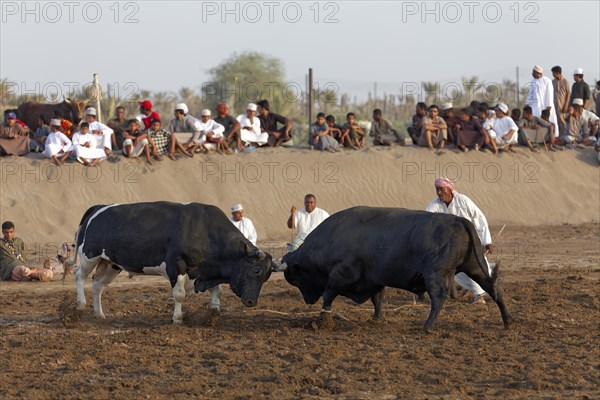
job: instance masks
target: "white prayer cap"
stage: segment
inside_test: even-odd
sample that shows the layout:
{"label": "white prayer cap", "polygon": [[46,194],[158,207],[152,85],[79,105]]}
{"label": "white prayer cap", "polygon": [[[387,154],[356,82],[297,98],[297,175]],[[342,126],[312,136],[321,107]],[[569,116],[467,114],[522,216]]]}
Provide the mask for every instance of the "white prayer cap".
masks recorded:
{"label": "white prayer cap", "polygon": [[543,73],[543,68],[541,66],[537,65],[536,64],[533,68],[533,71],[540,73]]}
{"label": "white prayer cap", "polygon": [[182,110],[184,114],[187,114],[189,110],[186,104],[184,103],[179,103],[175,105],[175,110]]}
{"label": "white prayer cap", "polygon": [[211,111],[209,109],[205,109],[201,111],[201,116],[211,116]]}
{"label": "white prayer cap", "polygon": [[85,110],[85,115],[89,115],[96,116],[97,114],[96,109],[92,107],[90,107]]}
{"label": "white prayer cap", "polygon": [[573,75],[583,75],[584,73],[584,72],[583,68],[579,68],[581,67],[575,69]]}
{"label": "white prayer cap", "polygon": [[61,126],[61,120],[59,119],[51,119],[51,126]]}
{"label": "white prayer cap", "polygon": [[253,103],[249,103],[246,108],[246,110],[255,111],[257,110],[257,105]]}
{"label": "white prayer cap", "polygon": [[442,110],[446,110],[451,109],[453,108],[453,104],[450,102],[448,102],[443,104],[442,103],[441,108]]}
{"label": "white prayer cap", "polygon": [[578,105],[583,106],[584,104],[584,103],[583,99],[579,98],[575,98],[572,102],[573,105]]}
{"label": "white prayer cap", "polygon": [[498,103],[496,107],[496,108],[500,110],[504,113],[506,114],[508,111],[508,106],[506,104],[502,103]]}
{"label": "white prayer cap", "polygon": [[243,209],[243,208],[242,204],[234,204],[231,208],[231,212],[233,212],[242,211]]}

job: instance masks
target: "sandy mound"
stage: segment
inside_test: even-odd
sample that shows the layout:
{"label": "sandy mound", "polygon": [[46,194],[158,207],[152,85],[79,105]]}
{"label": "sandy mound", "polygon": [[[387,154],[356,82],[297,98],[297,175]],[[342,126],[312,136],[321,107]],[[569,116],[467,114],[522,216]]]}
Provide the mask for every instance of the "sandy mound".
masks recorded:
{"label": "sandy mound", "polygon": [[261,149],[231,156],[213,155],[197,155],[194,159],[166,160],[149,167],[143,160],[129,160],[120,157],[117,163],[103,162],[99,168],[86,168],[74,162],[57,168],[47,160],[35,155],[24,157],[3,157],[0,161],[2,188],[0,195],[0,219],[15,221],[19,235],[27,242],[45,243],[72,240],[80,219],[86,209],[94,204],[123,203],[165,200],[177,202],[201,202],[217,205],[228,214],[230,205],[241,201],[257,229],[260,243],[279,243],[290,239],[290,232],[285,225],[291,206],[302,207],[303,195],[310,192],[317,196],[318,206],[331,213],[356,205],[399,207],[422,209],[434,198],[433,180],[441,174],[455,180],[459,191],[470,196],[484,212],[491,224],[546,225],[569,223],[575,224],[600,220],[600,181],[597,154],[591,149],[534,154],[521,147],[517,155],[508,154],[498,157],[483,152],[452,153],[436,156],[423,149],[410,146],[391,148],[369,148],[364,151],[346,151],[334,154],[303,149]]}

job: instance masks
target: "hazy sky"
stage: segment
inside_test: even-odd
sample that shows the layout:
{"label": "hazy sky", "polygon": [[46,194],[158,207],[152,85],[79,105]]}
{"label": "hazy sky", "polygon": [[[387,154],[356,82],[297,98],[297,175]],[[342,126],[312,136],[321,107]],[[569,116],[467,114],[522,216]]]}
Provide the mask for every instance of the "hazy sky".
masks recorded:
{"label": "hazy sky", "polygon": [[377,84],[378,94],[415,91],[415,85],[423,81],[460,82],[460,77],[476,75],[485,82],[500,82],[504,78],[514,79],[519,65],[521,86],[530,80],[531,66],[541,64],[550,77],[550,67],[559,64],[571,81],[573,68],[584,67],[586,81],[592,85],[600,76],[600,1],[467,1],[447,2],[373,1],[267,1],[213,1],[67,1],[43,2],[1,1],[0,76],[17,83],[13,90],[21,92],[67,93],[69,87],[90,82],[93,73],[97,71],[104,87],[109,84],[124,97],[135,97],[138,89],[175,92],[185,86],[197,89],[209,80],[207,72],[234,53],[250,50],[263,52],[283,60],[288,81],[304,87],[307,68],[313,67],[317,84],[333,83],[337,90],[362,97]]}

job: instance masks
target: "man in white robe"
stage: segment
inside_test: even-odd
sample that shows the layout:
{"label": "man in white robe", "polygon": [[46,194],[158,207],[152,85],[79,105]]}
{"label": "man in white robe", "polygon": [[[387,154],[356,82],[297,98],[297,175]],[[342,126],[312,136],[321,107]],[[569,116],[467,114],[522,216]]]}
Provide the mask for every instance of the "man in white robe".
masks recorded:
{"label": "man in white robe", "polygon": [[45,142],[45,148],[43,154],[45,156],[52,159],[56,165],[60,165],[71,155],[72,142],[65,134],[60,131],[61,121],[57,119],[51,119],[51,132],[48,136]]}
{"label": "man in white robe", "polygon": [[241,140],[244,142],[254,144],[260,146],[267,144],[269,136],[267,132],[261,132],[261,124],[259,118],[256,116],[257,112],[257,105],[253,103],[249,103],[247,106],[247,112],[238,116],[237,119],[240,124]]}
{"label": "man in white robe", "polygon": [[[466,218],[473,223],[475,229],[482,244],[490,254],[493,252],[494,247],[486,218],[482,212],[471,199],[464,195],[457,193],[452,182],[446,178],[440,177],[434,183],[438,198],[430,202],[426,209],[429,212],[436,212],[450,214]],[[471,291],[474,295],[472,302],[476,304],[485,304],[483,297],[485,291],[474,281],[462,272],[455,275],[455,282],[465,289]],[[491,268],[486,258],[486,263],[488,267],[488,271],[491,275]]]}
{"label": "man in white robe", "polygon": [[112,136],[114,132],[111,128],[97,121],[96,118],[97,114],[95,108],[90,107],[85,110],[85,120],[89,125],[89,129],[91,134],[94,139],[95,147],[99,149],[103,149],[104,152],[107,157],[112,157]]}
{"label": "man in white robe", "polygon": [[251,220],[243,216],[244,210],[242,204],[236,204],[231,207],[231,212],[232,216],[230,220],[233,224],[252,244],[256,246],[257,240],[257,234],[254,226]]}
{"label": "man in white robe", "polygon": [[95,166],[100,161],[105,160],[106,155],[104,150],[96,147],[97,143],[96,139],[89,132],[89,123],[84,122],[80,124],[80,131],[73,134],[72,143],[72,150],[73,154],[77,159],[78,161],[87,166]]}
{"label": "man in white robe", "polygon": [[550,111],[550,121],[554,126],[555,137],[558,137],[559,133],[558,121],[555,108],[554,107],[554,88],[551,80],[543,75],[543,70],[541,66],[537,65],[533,67],[532,75],[533,77],[530,83],[528,96],[526,102],[532,109],[533,116],[541,118],[541,114],[542,110],[547,109]]}

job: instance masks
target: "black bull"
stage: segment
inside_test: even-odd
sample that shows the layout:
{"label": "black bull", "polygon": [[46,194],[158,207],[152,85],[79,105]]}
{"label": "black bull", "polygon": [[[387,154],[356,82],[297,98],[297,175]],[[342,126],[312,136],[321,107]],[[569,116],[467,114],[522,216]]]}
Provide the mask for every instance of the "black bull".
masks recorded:
{"label": "black bull", "polygon": [[384,286],[399,288],[419,294],[427,292],[431,300],[431,311],[423,329],[428,331],[435,321],[447,296],[448,288],[456,273],[463,272],[480,285],[498,305],[505,327],[510,326],[511,318],[505,306],[498,283],[496,266],[491,276],[486,267],[481,243],[471,222],[464,218],[446,214],[390,208],[355,207],[336,213],[323,222],[309,235],[299,249],[284,256],[279,270],[285,270],[285,278],[290,284],[299,288],[307,304],[314,304],[323,296],[323,316],[330,315],[332,302],[339,294],[361,304],[370,298],[374,306],[374,319],[380,318]]}

